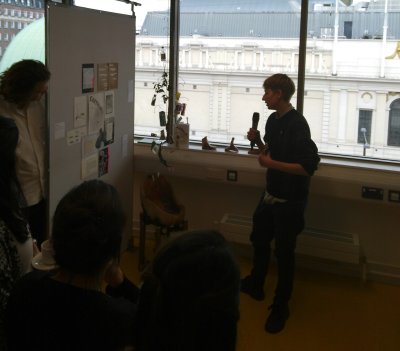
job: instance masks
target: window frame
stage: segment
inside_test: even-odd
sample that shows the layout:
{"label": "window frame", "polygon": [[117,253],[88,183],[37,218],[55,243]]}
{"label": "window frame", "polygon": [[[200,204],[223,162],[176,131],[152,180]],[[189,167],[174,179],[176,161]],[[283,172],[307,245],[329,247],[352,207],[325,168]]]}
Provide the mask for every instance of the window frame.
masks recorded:
{"label": "window frame", "polygon": [[[400,147],[400,97],[392,102],[391,102],[389,110],[388,131],[388,136],[387,145],[390,146]],[[392,143],[391,140],[392,134],[397,134],[399,135],[397,143]],[[397,129],[398,130],[393,131],[392,129],[393,119],[395,118],[397,119],[396,124],[398,124]],[[398,105],[399,106],[395,106],[395,110],[392,106],[394,105]]]}

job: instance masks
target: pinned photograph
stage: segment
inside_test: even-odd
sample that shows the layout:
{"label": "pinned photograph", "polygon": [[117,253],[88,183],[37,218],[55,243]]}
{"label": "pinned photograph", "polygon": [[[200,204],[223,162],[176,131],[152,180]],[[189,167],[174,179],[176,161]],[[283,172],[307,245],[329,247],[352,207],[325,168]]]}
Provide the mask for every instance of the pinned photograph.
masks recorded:
{"label": "pinned photograph", "polygon": [[89,119],[88,134],[99,134],[100,129],[104,130],[105,106],[104,93],[97,93],[95,94],[89,95],[88,101],[89,107],[88,109],[89,113]]}
{"label": "pinned photograph", "polygon": [[109,165],[109,149],[107,146],[99,151],[98,170],[98,176],[100,177],[108,173]]}

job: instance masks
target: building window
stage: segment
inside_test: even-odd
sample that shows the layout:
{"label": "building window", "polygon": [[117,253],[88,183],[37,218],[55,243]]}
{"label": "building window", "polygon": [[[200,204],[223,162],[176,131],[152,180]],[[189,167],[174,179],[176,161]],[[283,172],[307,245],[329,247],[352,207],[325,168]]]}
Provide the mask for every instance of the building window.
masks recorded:
{"label": "building window", "polygon": [[400,99],[396,99],[390,106],[389,118],[388,139],[388,146],[400,146]]}
{"label": "building window", "polygon": [[365,143],[370,144],[371,138],[372,112],[372,110],[364,110],[360,109],[359,112],[358,134],[358,142],[359,144],[363,144]]}

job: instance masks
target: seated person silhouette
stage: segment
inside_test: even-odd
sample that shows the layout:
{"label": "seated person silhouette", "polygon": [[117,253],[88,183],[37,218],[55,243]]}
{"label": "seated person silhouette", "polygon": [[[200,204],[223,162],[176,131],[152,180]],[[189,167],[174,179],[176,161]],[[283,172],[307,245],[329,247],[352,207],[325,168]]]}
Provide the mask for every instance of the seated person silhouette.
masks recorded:
{"label": "seated person silhouette", "polygon": [[149,272],[145,273],[138,310],[138,318],[140,329],[137,334],[139,342],[136,350],[143,351],[161,351],[165,350],[182,351],[234,351],[236,343],[237,323],[239,319],[239,270],[234,258],[222,235],[214,231],[195,231],[186,233],[167,243],[156,255]]}
{"label": "seated person silhouette", "polygon": [[[110,185],[98,180],[85,181],[70,191],[61,199],[54,214],[51,240],[53,244],[55,261],[60,269],[51,272],[35,271],[27,274],[17,283],[10,297],[6,316],[9,350],[108,350],[120,350],[133,344],[135,335],[136,302],[138,297],[138,288],[126,279],[118,265],[118,260],[125,217],[117,191]],[[107,294],[102,291],[103,282],[109,283],[106,289]]]}
{"label": "seated person silhouette", "polygon": [[19,131],[13,119],[0,116],[0,351],[6,348],[5,344],[4,315],[10,293],[16,282],[19,278],[31,270],[31,262],[34,254],[36,254],[37,248],[33,240],[27,220],[23,214],[22,206],[24,203],[24,196],[16,172],[16,150],[19,138]]}

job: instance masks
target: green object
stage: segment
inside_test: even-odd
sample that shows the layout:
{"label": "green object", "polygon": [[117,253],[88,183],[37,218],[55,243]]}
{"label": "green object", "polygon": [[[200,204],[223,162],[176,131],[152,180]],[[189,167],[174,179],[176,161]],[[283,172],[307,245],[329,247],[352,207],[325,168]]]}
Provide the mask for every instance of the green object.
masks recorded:
{"label": "green object", "polygon": [[31,59],[40,61],[45,63],[45,42],[44,17],[33,22],[18,33],[8,46],[0,62],[0,73],[4,72],[7,69],[14,63],[24,59]]}
{"label": "green object", "polygon": [[162,144],[166,142],[165,141],[161,143],[157,143],[156,141],[153,141],[151,145],[151,149],[154,154],[158,156],[159,160],[164,166],[169,167],[169,166],[164,158],[163,159],[162,152]]}

